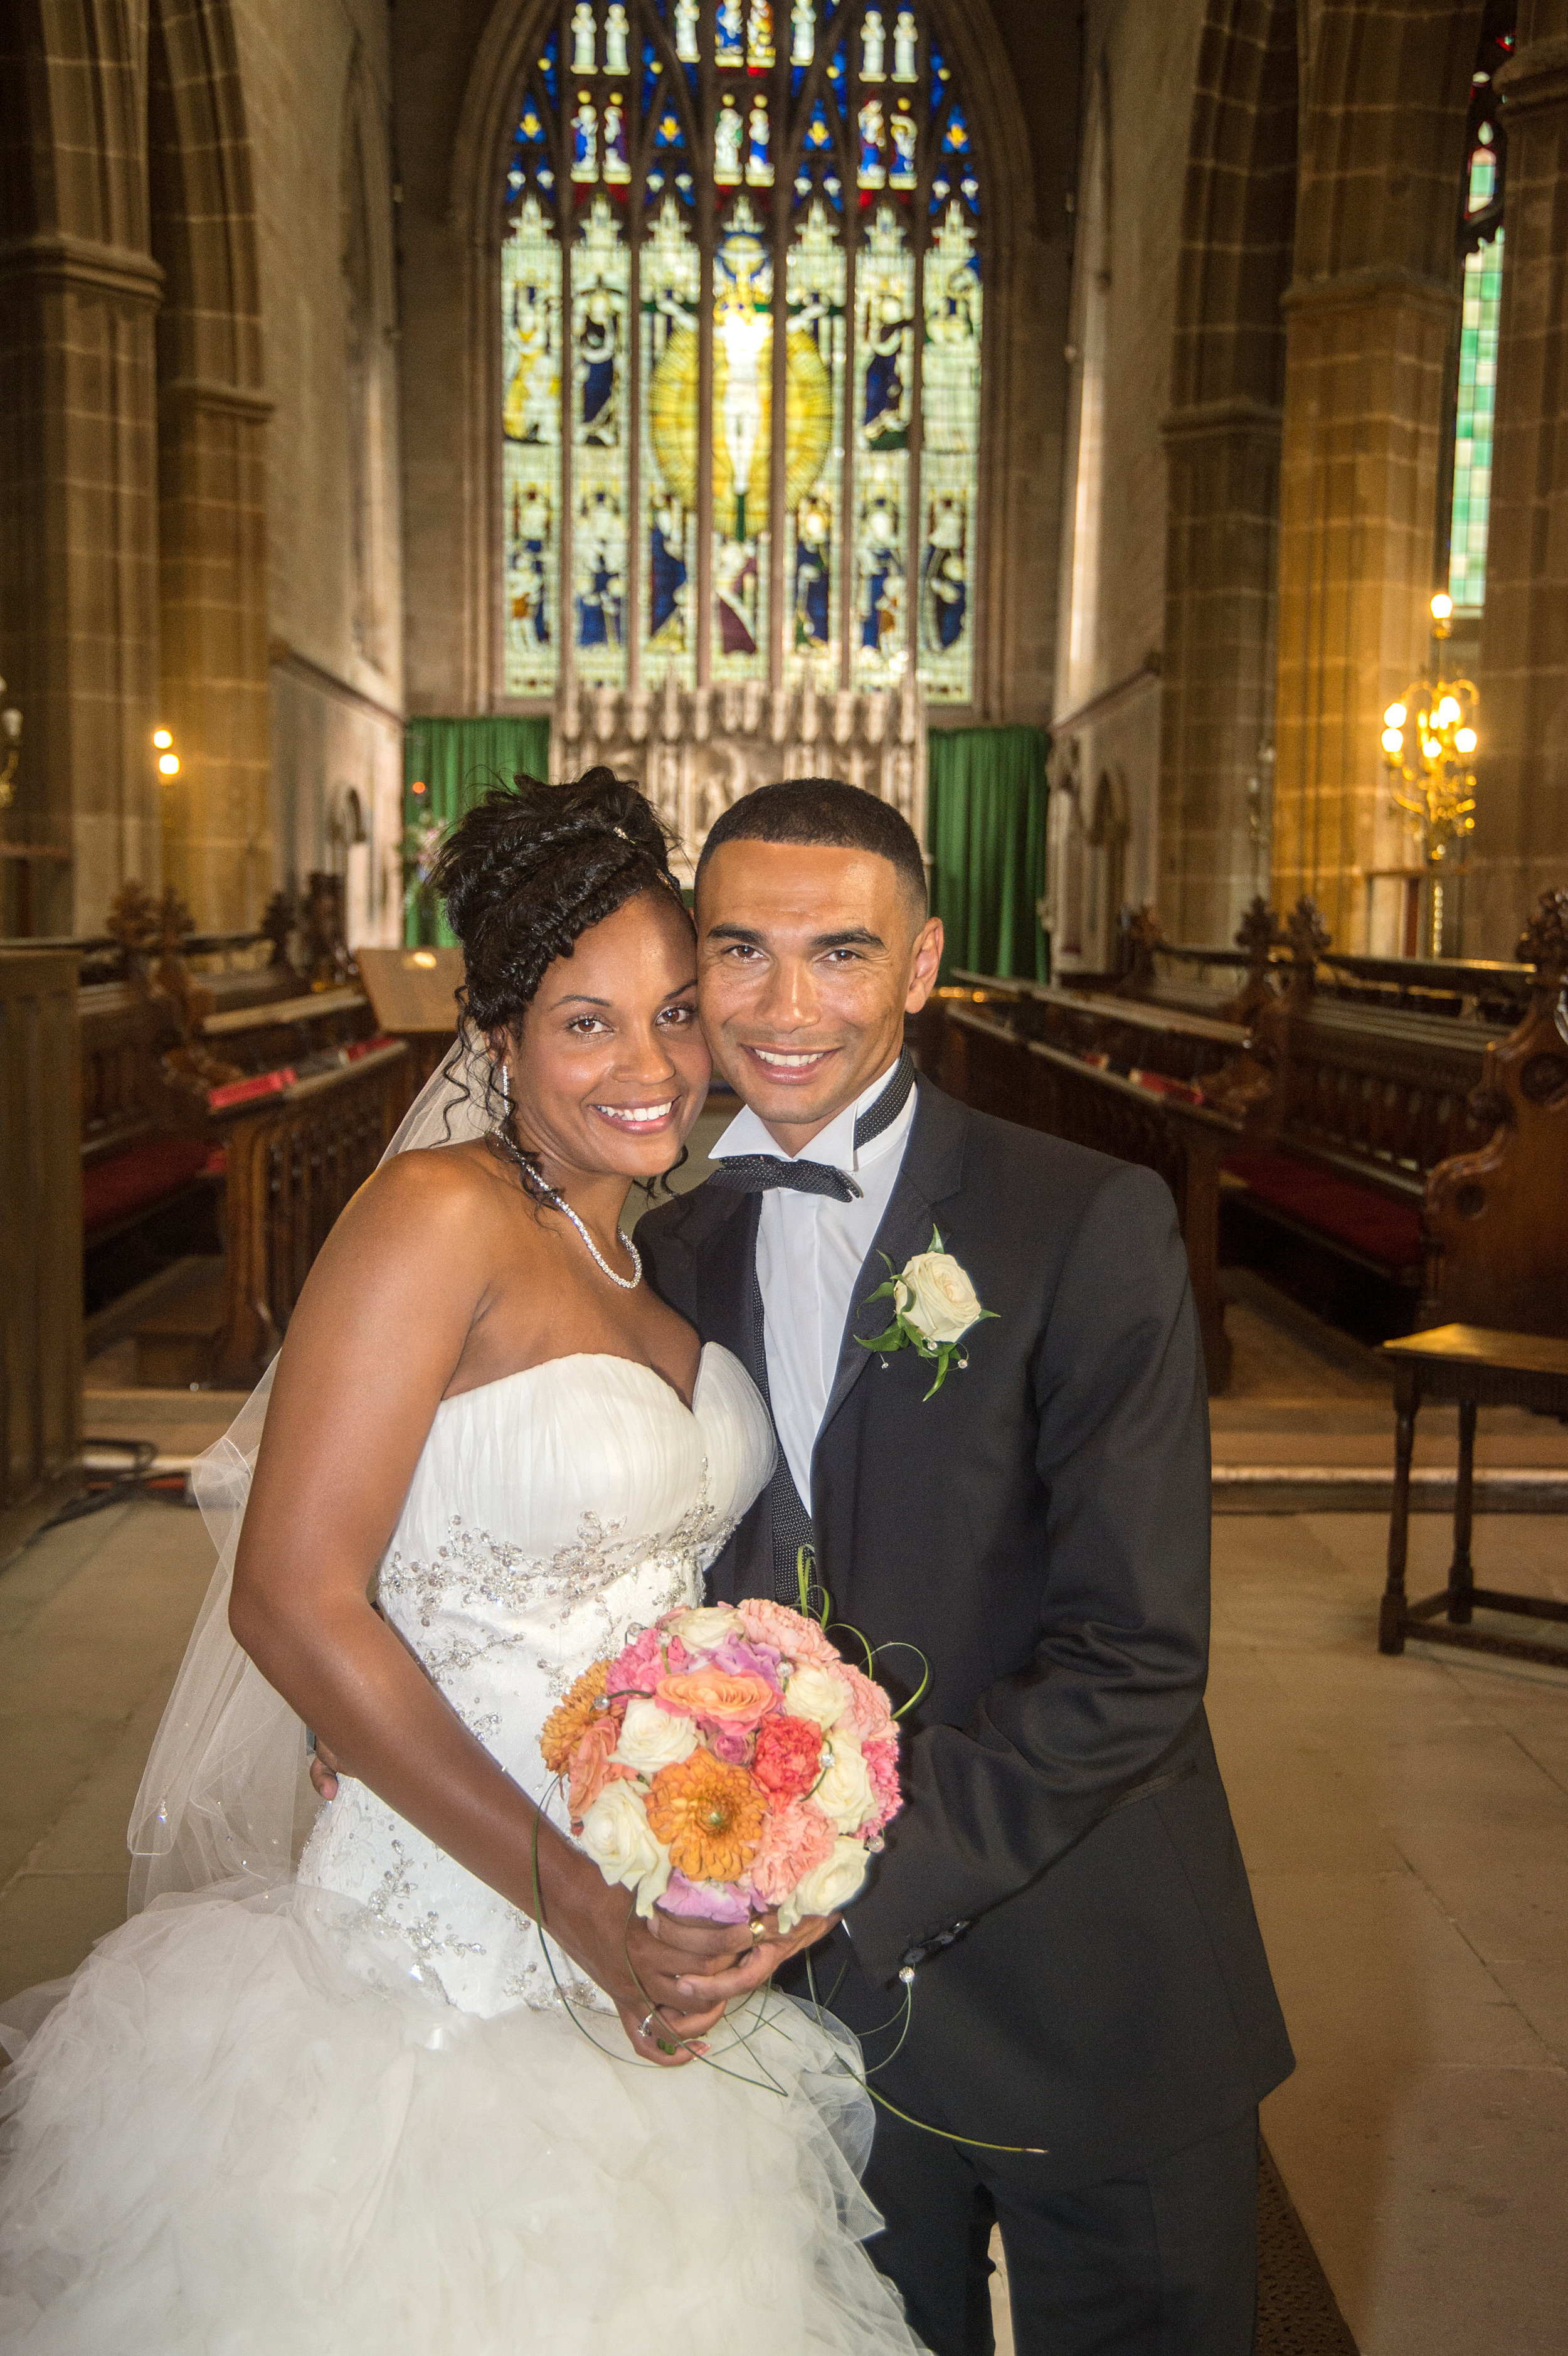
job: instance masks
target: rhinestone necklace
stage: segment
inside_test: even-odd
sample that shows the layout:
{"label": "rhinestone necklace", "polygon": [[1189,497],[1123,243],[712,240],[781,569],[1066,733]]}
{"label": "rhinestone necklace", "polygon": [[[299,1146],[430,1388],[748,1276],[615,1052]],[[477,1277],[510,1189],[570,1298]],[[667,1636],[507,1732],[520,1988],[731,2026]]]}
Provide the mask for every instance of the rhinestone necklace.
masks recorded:
{"label": "rhinestone necklace", "polygon": [[[587,1226],[559,1191],[547,1184],[533,1162],[518,1146],[505,1126],[492,1134],[518,1170],[526,1189],[546,1206],[558,1211],[569,1220],[600,1269],[617,1288],[627,1290],[635,1290],[642,1280],[643,1268],[640,1253],[630,1237],[617,1227],[617,1237],[631,1260],[633,1272],[628,1278],[616,1273],[601,1254]],[[510,1101],[503,1081],[503,1100]]]}
{"label": "rhinestone necklace", "polygon": [[576,1229],[592,1257],[606,1277],[621,1290],[635,1290],[641,1281],[643,1270],[640,1254],[633,1240],[617,1227],[617,1237],[631,1259],[634,1273],[628,1277],[618,1274],[607,1262],[601,1253],[585,1224],[557,1190],[549,1190],[546,1198],[551,1207],[560,1211]]}

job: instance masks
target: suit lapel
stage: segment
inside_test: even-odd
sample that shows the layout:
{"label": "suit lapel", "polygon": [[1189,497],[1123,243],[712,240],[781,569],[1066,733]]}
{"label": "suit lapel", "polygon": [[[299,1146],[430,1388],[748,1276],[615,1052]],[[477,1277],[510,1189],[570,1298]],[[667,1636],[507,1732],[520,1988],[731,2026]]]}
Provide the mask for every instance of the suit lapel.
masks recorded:
{"label": "suit lapel", "polygon": [[914,1255],[930,1248],[936,1206],[956,1191],[962,1180],[965,1139],[969,1119],[965,1108],[922,1079],[919,1083],[916,1109],[903,1164],[874,1241],[858,1277],[841,1344],[836,1376],[816,1440],[820,1450],[835,1419],[875,1355],[862,1344],[891,1323],[891,1303],[869,1298],[888,1277],[887,1260],[898,1270]]}
{"label": "suit lapel", "polygon": [[724,1215],[715,1233],[693,1248],[699,1261],[703,1338],[719,1342],[739,1359],[765,1399],[767,1388],[761,1301],[755,1274],[756,1241],[762,1198],[713,1190]]}

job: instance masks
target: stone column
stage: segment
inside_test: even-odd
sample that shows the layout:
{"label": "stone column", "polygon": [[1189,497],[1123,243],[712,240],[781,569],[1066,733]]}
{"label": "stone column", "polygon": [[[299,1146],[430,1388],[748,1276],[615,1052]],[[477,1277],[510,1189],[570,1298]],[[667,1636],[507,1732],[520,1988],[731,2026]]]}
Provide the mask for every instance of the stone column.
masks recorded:
{"label": "stone column", "polygon": [[165,879],[181,892],[203,929],[239,930],[256,924],[270,890],[270,682],[266,594],[265,426],[272,403],[261,395],[221,383],[176,378],[160,389],[160,547],[163,716],[181,752],[182,772],[163,793]]}
{"label": "stone column", "polygon": [[1498,74],[1509,139],[1503,273],[1486,596],[1480,649],[1481,709],[1477,825],[1467,891],[1466,948],[1472,954],[1509,958],[1541,891],[1568,881],[1568,0],[1524,0],[1517,55]]}
{"label": "stone column", "polygon": [[1263,402],[1238,399],[1176,411],[1163,423],[1168,463],[1166,626],[1162,691],[1159,905],[1171,938],[1189,942],[1229,942],[1243,908],[1267,879],[1253,862],[1266,860],[1266,849],[1249,833],[1248,780],[1262,772],[1264,750],[1272,736],[1281,415]]}
{"label": "stone column", "polygon": [[1,662],[27,721],[19,792],[5,826],[11,838],[54,844],[71,852],[72,864],[34,868],[33,925],[37,933],[99,932],[114,893],[129,876],[155,890],[161,880],[160,815],[149,733],[156,723],[158,683],[154,319],[163,274],[146,252],[52,229],[14,238],[0,248],[0,630]]}
{"label": "stone column", "polygon": [[1282,464],[1273,900],[1282,906],[1307,894],[1320,905],[1335,940],[1342,948],[1397,954],[1398,892],[1372,893],[1367,871],[1397,868],[1411,859],[1407,830],[1391,812],[1379,747],[1381,709],[1419,669],[1426,651],[1448,347],[1457,305],[1453,285],[1399,269],[1367,267],[1297,283],[1287,295],[1287,383]]}
{"label": "stone column", "polygon": [[1382,711],[1419,669],[1426,655],[1451,351],[1460,303],[1455,238],[1478,12],[1444,0],[1317,0],[1297,198],[1294,280],[1285,296],[1286,369],[1282,457],[1273,900],[1285,906],[1307,894],[1318,904],[1339,948],[1398,951],[1403,888],[1394,874],[1414,856],[1409,827],[1392,809],[1380,747]]}

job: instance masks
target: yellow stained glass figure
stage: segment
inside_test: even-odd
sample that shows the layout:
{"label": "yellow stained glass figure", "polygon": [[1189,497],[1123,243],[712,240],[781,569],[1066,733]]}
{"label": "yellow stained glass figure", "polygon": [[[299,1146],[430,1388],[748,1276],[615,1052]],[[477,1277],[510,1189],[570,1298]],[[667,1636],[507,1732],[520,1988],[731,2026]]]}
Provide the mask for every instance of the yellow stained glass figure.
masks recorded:
{"label": "yellow stained glass figure", "polygon": [[[768,529],[770,503],[773,326],[769,300],[767,252],[759,238],[741,231],[726,238],[716,273],[712,443],[715,533],[738,541],[753,538]],[[699,340],[693,322],[673,331],[655,369],[650,394],[655,454],[665,482],[684,506],[694,507],[697,499]],[[812,490],[833,443],[831,383],[816,343],[804,330],[792,330],[785,340],[788,411],[785,458],[785,501],[793,508]]]}

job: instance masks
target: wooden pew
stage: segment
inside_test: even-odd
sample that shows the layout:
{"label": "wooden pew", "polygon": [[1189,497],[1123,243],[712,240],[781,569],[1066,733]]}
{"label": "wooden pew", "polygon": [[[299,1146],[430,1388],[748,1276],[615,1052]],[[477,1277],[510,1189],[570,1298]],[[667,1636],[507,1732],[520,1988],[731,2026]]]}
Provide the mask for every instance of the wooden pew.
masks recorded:
{"label": "wooden pew", "polygon": [[1422,1324],[1463,1323],[1540,1334],[1568,1337],[1568,1029],[1562,1019],[1568,967],[1568,890],[1545,893],[1520,943],[1519,955],[1532,969],[1532,988],[1522,1019],[1506,1039],[1488,1045],[1472,1111],[1491,1129],[1484,1145],[1445,1160],[1431,1175],[1424,1204],[1427,1255]]}
{"label": "wooden pew", "polygon": [[[971,1079],[964,1055],[949,1055],[950,1085],[987,1088],[991,1108],[1162,1170],[1178,1195],[1207,1344],[1221,1312],[1207,1272],[1220,1258],[1221,1206],[1232,1237],[1355,1330],[1395,1333],[1449,1318],[1549,1333],[1568,1333],[1568,1057],[1552,1019],[1563,989],[1568,900],[1554,893],[1524,934],[1518,964],[1335,958],[1317,909],[1302,901],[1284,927],[1258,900],[1231,952],[1174,948],[1159,940],[1147,911],[1115,987],[1094,993],[960,975],[970,990],[944,993],[936,1018],[972,1031],[978,1017],[1005,1039],[1044,1027],[1054,1053],[1078,1067],[1051,1092],[1023,1086],[1016,1055]],[[1158,1087],[1151,1073],[1183,1073],[1202,1098],[1202,1112],[1233,1124],[1211,1190],[1201,1173],[1208,1148],[1189,1139],[1192,1112],[1168,1090],[1162,1110],[1109,1111],[1114,1067],[1088,1079],[1086,1056],[1118,1041],[1123,1086]],[[1246,1037],[1212,1068],[1227,1023]],[[1217,1388],[1229,1357],[1221,1344],[1210,1355]],[[1025,1012],[1030,999],[1053,1010],[1043,1023]]]}
{"label": "wooden pew", "polygon": [[919,1040],[923,1065],[946,1090],[976,1107],[1157,1170],[1171,1189],[1188,1253],[1211,1392],[1223,1391],[1230,1377],[1231,1355],[1218,1280],[1219,1175],[1226,1156],[1265,1114],[1267,1077],[1253,1060],[1247,1027],[1034,984],[993,982],[961,974],[958,985],[929,1001]]}
{"label": "wooden pew", "polygon": [[[374,1016],[344,948],[322,936],[323,915],[336,904],[317,894],[303,938],[314,981],[309,989],[288,952],[296,920],[293,905],[278,894],[260,932],[246,935],[196,936],[176,894],[156,903],[133,884],[116,896],[104,937],[84,945],[84,963],[97,978],[81,993],[84,1281],[89,1310],[95,1312],[177,1257],[220,1254],[225,1153],[233,1121],[258,1100],[280,1098],[296,1080],[340,1067],[375,1037]],[[252,954],[269,943],[271,958],[257,968]]]}
{"label": "wooden pew", "polygon": [[78,1143],[77,958],[68,952],[6,948],[0,955],[0,1183],[5,1211],[0,1225],[0,1557],[22,1541],[67,1483],[80,1453],[81,1429],[82,1311],[80,1280],[80,1160]]}
{"label": "wooden pew", "polygon": [[229,1123],[226,1151],[225,1256],[209,1276],[143,1320],[136,1328],[136,1381],[166,1388],[209,1383],[244,1387],[255,1380],[278,1345],[315,1258],[338,1213],[376,1166],[407,1106],[410,1050],[402,1041],[369,1044],[355,1062],[300,1078],[284,1090],[240,1109]]}

